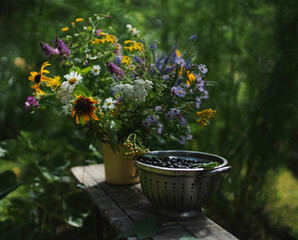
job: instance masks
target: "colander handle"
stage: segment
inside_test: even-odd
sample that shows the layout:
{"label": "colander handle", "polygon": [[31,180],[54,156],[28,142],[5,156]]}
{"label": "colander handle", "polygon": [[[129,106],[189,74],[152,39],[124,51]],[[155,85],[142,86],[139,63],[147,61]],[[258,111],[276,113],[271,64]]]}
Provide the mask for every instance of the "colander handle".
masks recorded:
{"label": "colander handle", "polygon": [[231,170],[233,168],[230,166],[226,166],[224,167],[212,170],[203,175],[204,176],[210,176],[215,174],[227,172]]}

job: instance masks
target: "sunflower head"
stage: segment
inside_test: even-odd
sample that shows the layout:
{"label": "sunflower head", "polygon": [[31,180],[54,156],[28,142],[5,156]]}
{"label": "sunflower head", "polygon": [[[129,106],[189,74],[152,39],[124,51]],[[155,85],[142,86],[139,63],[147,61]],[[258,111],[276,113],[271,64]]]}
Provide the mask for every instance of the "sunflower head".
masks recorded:
{"label": "sunflower head", "polygon": [[74,105],[72,111],[72,117],[75,117],[75,120],[78,125],[81,121],[81,123],[84,124],[89,121],[90,121],[90,117],[95,120],[99,120],[94,111],[99,110],[93,105],[99,102],[98,100],[95,100],[91,97],[85,97],[81,95],[78,96],[76,96],[76,101],[75,99]]}

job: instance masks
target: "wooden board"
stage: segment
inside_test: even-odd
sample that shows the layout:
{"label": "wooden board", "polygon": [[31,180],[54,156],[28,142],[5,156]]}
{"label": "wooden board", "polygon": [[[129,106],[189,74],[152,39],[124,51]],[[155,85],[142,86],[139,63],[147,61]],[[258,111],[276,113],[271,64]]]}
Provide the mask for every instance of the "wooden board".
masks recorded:
{"label": "wooden board", "polygon": [[[188,219],[172,218],[160,215],[155,211],[154,207],[146,198],[142,192],[140,184],[128,186],[118,186],[109,184],[104,181],[104,168],[103,164],[98,164],[96,165],[72,167],[71,171],[77,180],[86,187],[86,189],[91,199],[100,212],[113,228],[119,233],[133,226],[133,222],[139,219],[146,218],[153,218],[163,224],[176,222],[178,223],[163,227],[163,231],[150,238],[154,240],[160,240],[164,239],[171,240],[179,239],[183,236],[194,237],[204,240],[225,240],[229,239],[233,240],[237,238],[219,226],[207,217],[202,215]],[[133,237],[130,240],[137,239]]]}

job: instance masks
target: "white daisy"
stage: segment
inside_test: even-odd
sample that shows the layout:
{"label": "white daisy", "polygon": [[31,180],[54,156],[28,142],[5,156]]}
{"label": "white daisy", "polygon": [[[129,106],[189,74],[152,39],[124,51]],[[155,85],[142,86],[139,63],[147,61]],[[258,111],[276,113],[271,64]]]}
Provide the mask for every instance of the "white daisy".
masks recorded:
{"label": "white daisy", "polygon": [[81,75],[82,74],[79,74],[75,71],[71,71],[73,72],[69,72],[71,73],[69,74],[64,75],[64,79],[65,77],[70,85],[75,85],[79,83],[83,78]]}
{"label": "white daisy", "polygon": [[99,75],[101,69],[100,65],[94,65],[91,70],[91,73],[94,75]]}
{"label": "white daisy", "polygon": [[104,103],[102,107],[104,109],[111,109],[115,108],[115,104],[117,102],[110,97],[106,99],[105,99]]}
{"label": "white daisy", "polygon": [[137,36],[139,33],[139,31],[135,28],[133,28],[131,24],[127,24],[126,27],[127,28],[129,32],[131,32],[133,36]]}

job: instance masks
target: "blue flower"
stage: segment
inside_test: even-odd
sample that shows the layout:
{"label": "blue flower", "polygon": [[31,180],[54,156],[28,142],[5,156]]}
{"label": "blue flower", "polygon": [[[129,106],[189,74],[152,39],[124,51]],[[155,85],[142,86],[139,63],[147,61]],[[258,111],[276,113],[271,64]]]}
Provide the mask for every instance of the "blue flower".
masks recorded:
{"label": "blue flower", "polygon": [[195,104],[196,108],[200,108],[201,100],[201,98],[197,97],[196,96]]}
{"label": "blue flower", "polygon": [[195,41],[197,38],[197,34],[194,35],[188,38],[191,40]]}

